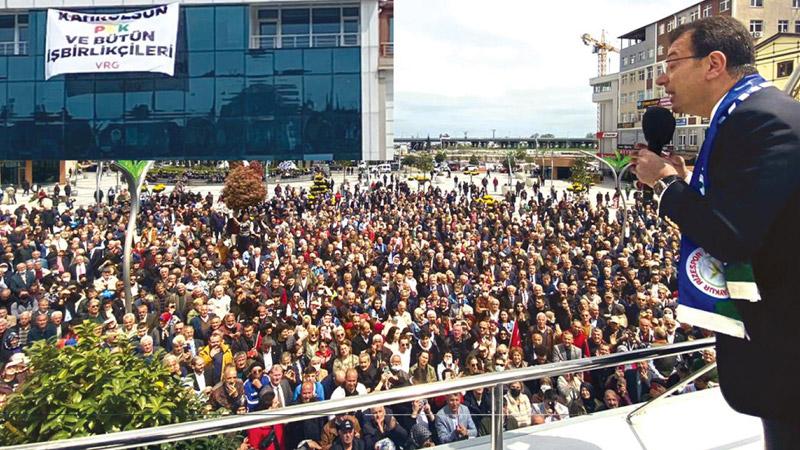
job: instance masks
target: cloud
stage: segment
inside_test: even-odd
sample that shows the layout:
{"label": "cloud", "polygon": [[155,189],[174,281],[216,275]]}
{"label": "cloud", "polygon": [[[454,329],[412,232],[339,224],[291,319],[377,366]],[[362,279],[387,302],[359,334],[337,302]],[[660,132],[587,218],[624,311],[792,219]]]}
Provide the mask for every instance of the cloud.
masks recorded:
{"label": "cloud", "polygon": [[[588,79],[597,74],[597,58],[581,41],[580,35],[587,32],[598,38],[602,28],[607,30],[607,38],[618,45],[616,37],[695,3],[687,0],[562,0],[550,2],[538,0],[401,0],[395,3],[395,135],[402,136],[446,133],[490,136],[494,128],[497,135],[528,135],[535,132],[577,137],[596,130],[596,108],[592,102]],[[610,67],[613,73],[618,70],[618,59],[614,56]]]}

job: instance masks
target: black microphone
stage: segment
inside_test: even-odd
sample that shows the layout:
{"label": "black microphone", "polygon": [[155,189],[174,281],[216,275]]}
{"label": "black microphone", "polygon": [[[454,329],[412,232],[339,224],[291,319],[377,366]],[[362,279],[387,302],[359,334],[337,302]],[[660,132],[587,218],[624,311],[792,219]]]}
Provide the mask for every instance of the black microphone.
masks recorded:
{"label": "black microphone", "polygon": [[663,107],[653,106],[646,109],[642,119],[642,129],[650,150],[660,156],[664,146],[672,140],[676,125],[675,119],[671,111]]}

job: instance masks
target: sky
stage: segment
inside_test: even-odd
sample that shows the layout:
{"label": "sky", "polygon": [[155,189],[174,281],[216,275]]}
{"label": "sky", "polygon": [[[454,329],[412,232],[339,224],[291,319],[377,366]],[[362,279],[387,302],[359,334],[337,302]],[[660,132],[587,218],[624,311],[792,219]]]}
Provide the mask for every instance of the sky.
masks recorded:
{"label": "sky", "polygon": [[[596,129],[596,106],[592,103],[589,79],[597,75],[597,57],[579,38],[585,32],[599,39],[602,30],[606,31],[607,39],[619,48],[619,36],[694,4],[697,0],[398,0],[395,4],[394,111],[396,137],[435,136],[445,133],[455,136],[492,136],[493,128],[497,137],[551,133],[559,137],[582,137]],[[609,73],[618,72],[619,62],[616,54],[612,54]]]}

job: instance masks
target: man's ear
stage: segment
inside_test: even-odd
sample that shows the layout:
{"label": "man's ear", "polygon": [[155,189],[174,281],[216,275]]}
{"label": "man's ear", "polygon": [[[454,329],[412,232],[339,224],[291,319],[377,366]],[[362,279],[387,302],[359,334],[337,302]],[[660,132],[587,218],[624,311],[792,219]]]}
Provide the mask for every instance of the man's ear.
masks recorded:
{"label": "man's ear", "polygon": [[723,52],[719,51],[712,51],[707,57],[709,61],[709,67],[706,73],[706,79],[711,80],[715,79],[720,76],[727,74],[727,58]]}

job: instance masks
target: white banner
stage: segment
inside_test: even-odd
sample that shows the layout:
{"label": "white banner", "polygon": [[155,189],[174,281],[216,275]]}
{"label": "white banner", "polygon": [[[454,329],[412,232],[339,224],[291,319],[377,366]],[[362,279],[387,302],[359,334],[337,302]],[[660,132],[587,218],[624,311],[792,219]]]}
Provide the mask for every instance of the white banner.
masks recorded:
{"label": "white banner", "polygon": [[176,3],[128,13],[108,14],[86,14],[52,9],[48,10],[45,63],[45,79],[64,73],[95,73],[140,71],[162,73],[173,76],[174,70],[179,14],[179,4]]}

